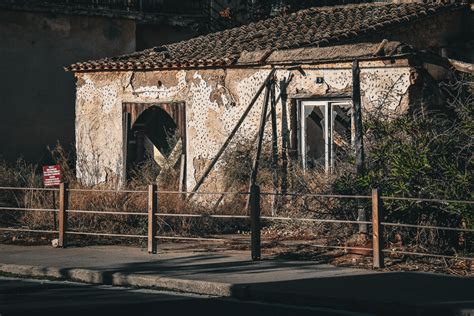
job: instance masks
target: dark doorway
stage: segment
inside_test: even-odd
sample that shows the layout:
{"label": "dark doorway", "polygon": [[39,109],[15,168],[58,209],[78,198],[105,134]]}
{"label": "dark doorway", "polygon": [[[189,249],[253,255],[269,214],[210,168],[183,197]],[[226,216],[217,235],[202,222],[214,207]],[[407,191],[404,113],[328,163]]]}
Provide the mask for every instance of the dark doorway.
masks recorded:
{"label": "dark doorway", "polygon": [[163,155],[167,157],[176,144],[176,134],[177,126],[173,119],[161,108],[156,106],[147,109],[136,120],[131,129],[129,135],[129,153],[128,157],[131,164],[138,164],[147,158],[146,148],[146,141],[149,140]]}
{"label": "dark doorway", "polygon": [[181,172],[180,177],[180,187],[184,184],[185,174],[185,110],[184,103],[158,104],[128,103],[124,105],[124,154],[126,158],[124,167],[128,176],[132,168],[139,168],[144,161],[155,163],[160,172],[166,168],[180,168]]}

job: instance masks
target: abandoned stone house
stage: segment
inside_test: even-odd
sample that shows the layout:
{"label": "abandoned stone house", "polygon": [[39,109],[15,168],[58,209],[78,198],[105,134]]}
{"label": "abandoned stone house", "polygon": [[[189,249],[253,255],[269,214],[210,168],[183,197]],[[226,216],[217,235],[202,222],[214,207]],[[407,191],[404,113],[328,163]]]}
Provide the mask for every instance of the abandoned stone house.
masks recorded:
{"label": "abandoned stone house", "polygon": [[[352,100],[352,67],[356,58],[360,69],[360,90],[363,116],[378,110],[385,114],[403,113],[413,107],[437,102],[434,82],[443,79],[451,66],[448,59],[440,57],[437,53],[446,53],[451,44],[469,37],[470,8],[461,4],[419,3],[393,4],[354,5],[308,9],[283,17],[278,17],[168,45],[148,49],[128,55],[72,64],[65,69],[77,77],[76,123],[77,177],[87,184],[110,183],[118,187],[125,183],[128,169],[148,152],[161,167],[181,168],[181,187],[190,191],[201,180],[205,189],[220,189],[219,161],[207,179],[202,179],[203,171],[216,156],[242,117],[242,124],[230,142],[245,139],[252,140],[258,131],[265,95],[261,92],[267,79],[274,79],[278,98],[276,104],[278,148],[300,160],[304,169],[318,163],[329,171],[335,167],[333,157],[338,147],[351,145],[354,139]],[[246,114],[253,99],[257,100]],[[176,140],[170,144],[169,137]],[[265,133],[272,133],[268,127]]]}

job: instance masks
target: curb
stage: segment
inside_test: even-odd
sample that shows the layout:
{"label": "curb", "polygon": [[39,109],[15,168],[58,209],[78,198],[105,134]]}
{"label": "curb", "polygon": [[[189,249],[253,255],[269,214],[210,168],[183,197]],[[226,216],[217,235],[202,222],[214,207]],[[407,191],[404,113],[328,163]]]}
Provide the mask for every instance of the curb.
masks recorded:
{"label": "curb", "polygon": [[30,277],[49,278],[59,280],[65,280],[96,284],[110,285],[132,287],[138,287],[159,289],[196,294],[226,297],[230,297],[235,295],[235,285],[226,283],[211,282],[195,280],[171,278],[136,274],[129,274],[117,272],[100,271],[88,269],[74,268],[62,268],[26,265],[6,264],[0,264],[0,272],[17,276]]}
{"label": "curb", "polygon": [[[361,315],[358,313],[374,313],[379,315],[465,315],[459,313],[464,311],[463,306],[447,306],[436,304],[432,306],[402,305],[397,302],[386,301],[376,302],[369,300],[340,299],[332,297],[305,295],[301,293],[297,295],[293,293],[276,291],[272,290],[268,291],[249,284],[235,284],[184,279],[164,277],[131,273],[126,273],[77,268],[63,268],[27,265],[5,264],[0,264],[0,272],[14,276],[44,278],[58,280],[65,280],[93,284],[146,288],[219,297],[225,297],[251,301],[259,301],[269,303],[281,303],[293,305],[301,305],[333,309],[344,311],[348,314]],[[473,312],[471,307],[468,311]]]}
{"label": "curb", "polygon": [[27,277],[45,278],[49,279],[73,281],[91,284],[112,285],[116,286],[150,288],[154,289],[213,296],[218,297],[225,297],[244,300],[245,301],[260,301],[270,303],[280,303],[285,302],[285,304],[315,306],[326,308],[336,308],[354,312],[369,312],[360,306],[360,302],[348,301],[341,301],[329,298],[316,298],[311,296],[301,295],[294,295],[284,292],[264,291],[247,284],[235,284],[173,278],[154,276],[130,273],[126,273],[77,268],[65,268],[25,265],[9,264],[0,264],[0,272],[16,276]]}

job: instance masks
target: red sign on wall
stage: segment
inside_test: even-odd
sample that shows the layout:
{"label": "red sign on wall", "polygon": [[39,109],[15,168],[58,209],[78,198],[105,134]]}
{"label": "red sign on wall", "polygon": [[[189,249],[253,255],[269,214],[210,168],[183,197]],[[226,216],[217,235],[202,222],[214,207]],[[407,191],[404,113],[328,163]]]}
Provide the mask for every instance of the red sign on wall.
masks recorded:
{"label": "red sign on wall", "polygon": [[43,172],[44,186],[46,187],[50,187],[59,186],[61,182],[61,174],[60,165],[54,165],[50,166],[43,166]]}

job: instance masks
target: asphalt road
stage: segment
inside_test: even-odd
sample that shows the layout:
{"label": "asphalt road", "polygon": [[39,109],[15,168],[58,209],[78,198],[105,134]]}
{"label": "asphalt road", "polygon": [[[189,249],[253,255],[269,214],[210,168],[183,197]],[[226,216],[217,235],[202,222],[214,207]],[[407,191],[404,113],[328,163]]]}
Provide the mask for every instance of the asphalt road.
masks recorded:
{"label": "asphalt road", "polygon": [[320,308],[251,302],[205,296],[176,293],[152,290],[135,289],[118,287],[90,285],[70,282],[35,280],[0,277],[0,316],[21,315],[62,315],[66,316],[77,315],[160,315],[217,315],[222,316],[241,315],[273,315],[363,315],[359,314]]}

